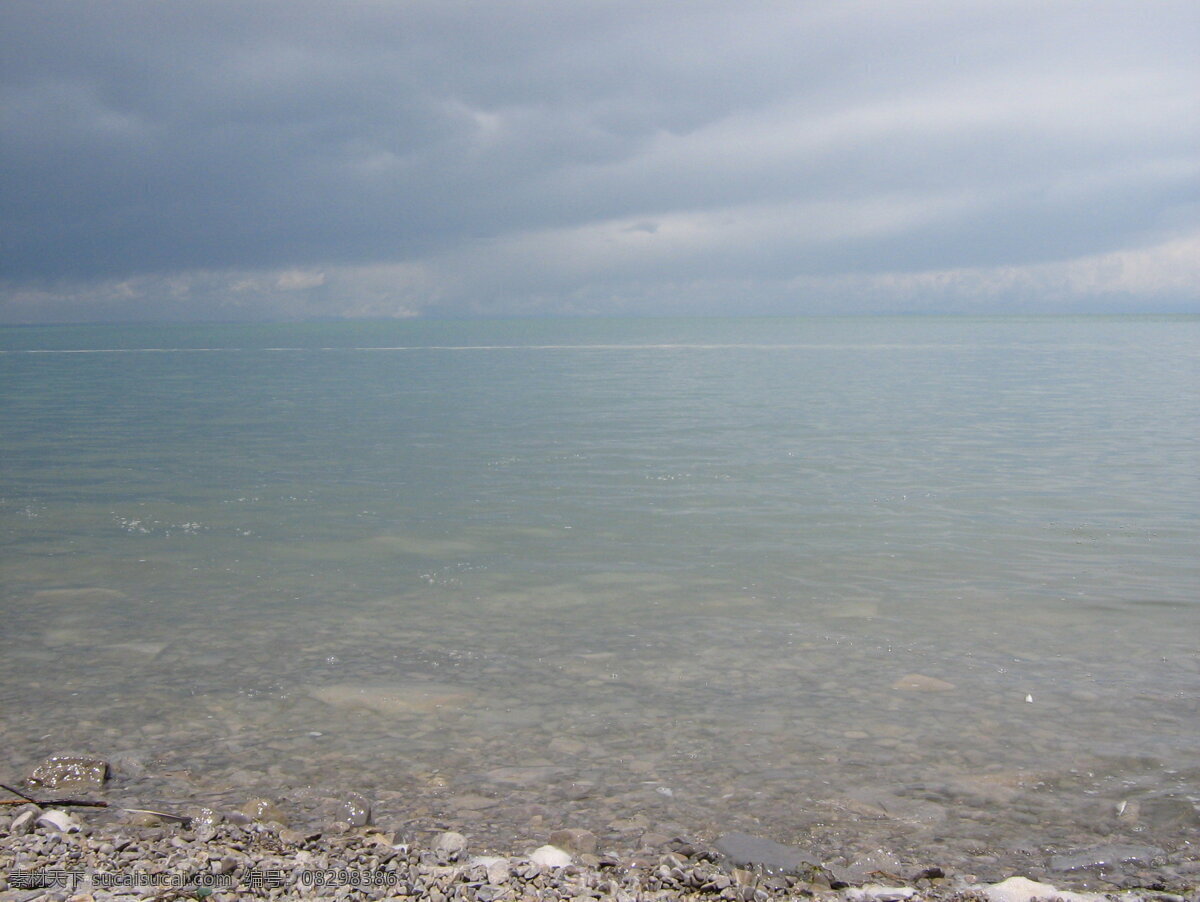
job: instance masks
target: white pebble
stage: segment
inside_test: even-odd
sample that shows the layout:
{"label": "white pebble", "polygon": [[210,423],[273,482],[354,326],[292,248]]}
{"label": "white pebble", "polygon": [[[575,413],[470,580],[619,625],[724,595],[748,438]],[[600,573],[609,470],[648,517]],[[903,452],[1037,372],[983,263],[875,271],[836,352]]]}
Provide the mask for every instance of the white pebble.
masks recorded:
{"label": "white pebble", "polygon": [[67,812],[54,809],[43,811],[36,821],[38,825],[47,826],[60,832],[69,833],[78,832],[81,828],[81,824],[74,816]]}
{"label": "white pebble", "polygon": [[915,894],[915,890],[908,887],[892,887],[873,884],[869,884],[858,888],[851,888],[846,891],[846,898],[852,902],[898,902],[912,898]]}
{"label": "white pebble", "polygon": [[567,852],[551,845],[544,845],[530,854],[529,860],[542,867],[553,868],[562,868],[572,864],[572,858]]}
{"label": "white pebble", "polygon": [[1054,899],[1064,902],[1099,902],[1105,898],[1102,894],[1092,893],[1077,893],[1058,890],[1055,886],[1030,880],[1023,877],[1011,877],[1000,883],[989,886],[984,890],[989,902],[1033,902]]}

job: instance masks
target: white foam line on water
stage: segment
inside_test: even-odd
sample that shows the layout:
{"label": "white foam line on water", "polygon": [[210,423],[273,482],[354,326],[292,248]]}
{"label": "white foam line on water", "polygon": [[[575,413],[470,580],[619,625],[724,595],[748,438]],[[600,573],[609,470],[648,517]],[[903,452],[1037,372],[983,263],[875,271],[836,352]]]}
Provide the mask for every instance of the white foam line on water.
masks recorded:
{"label": "white foam line on water", "polygon": [[1053,349],[1057,351],[1072,350],[1105,350],[1101,345],[1051,345],[1009,344],[1005,345],[876,343],[872,344],[757,344],[735,343],[667,344],[557,344],[535,345],[420,345],[416,346],[288,347],[245,348],[241,347],[59,349],[0,349],[0,355],[33,354],[103,354],[174,353],[238,353],[283,352],[287,353],[388,351],[393,352],[434,351],[566,351],[725,350],[860,350],[864,351],[889,350],[912,351],[943,350]]}

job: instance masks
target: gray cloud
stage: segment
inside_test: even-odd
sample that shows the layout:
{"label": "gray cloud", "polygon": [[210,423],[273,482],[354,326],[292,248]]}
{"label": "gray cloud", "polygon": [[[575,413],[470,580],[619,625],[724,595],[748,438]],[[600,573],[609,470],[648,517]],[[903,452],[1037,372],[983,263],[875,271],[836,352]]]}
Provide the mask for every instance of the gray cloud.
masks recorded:
{"label": "gray cloud", "polygon": [[288,2],[8,0],[0,9],[1,177],[0,318],[289,316],[686,309],[691,296],[697,310],[811,309],[803,293],[818,283],[854,310],[854,295],[881,297],[907,275],[1079,264],[1135,251],[1176,269],[1142,284],[1066,280],[1086,297],[1176,308],[1199,295],[1185,263],[1154,249],[1200,239],[1198,110],[1200,12],[1192,2],[930,3],[841,2],[648,4],[639,2]]}

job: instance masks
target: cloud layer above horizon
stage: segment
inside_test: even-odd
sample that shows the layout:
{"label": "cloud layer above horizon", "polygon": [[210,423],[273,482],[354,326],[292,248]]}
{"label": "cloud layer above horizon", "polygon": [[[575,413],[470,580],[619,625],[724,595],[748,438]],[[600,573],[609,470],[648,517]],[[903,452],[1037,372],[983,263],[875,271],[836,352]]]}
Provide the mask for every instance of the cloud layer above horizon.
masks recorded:
{"label": "cloud layer above horizon", "polygon": [[1200,5],[1187,2],[845,2],[560,2],[556,0],[356,2],[8,0],[0,9],[0,218],[0,322],[118,319],[259,319],[326,316],[722,313],[1200,311]]}

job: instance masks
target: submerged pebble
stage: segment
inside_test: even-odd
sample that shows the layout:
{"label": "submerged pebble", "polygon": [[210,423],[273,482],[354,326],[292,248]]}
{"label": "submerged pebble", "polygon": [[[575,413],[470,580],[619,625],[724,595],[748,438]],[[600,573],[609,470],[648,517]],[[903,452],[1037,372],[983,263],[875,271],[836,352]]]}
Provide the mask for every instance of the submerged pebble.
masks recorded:
{"label": "submerged pebble", "polygon": [[351,827],[361,827],[370,823],[372,810],[371,803],[362,795],[358,793],[347,793],[337,805],[335,819],[348,823]]}
{"label": "submerged pebble", "polygon": [[766,838],[734,830],[718,838],[714,844],[717,851],[734,865],[762,868],[767,871],[790,873],[804,870],[818,864],[817,860],[797,847],[785,845]]}

